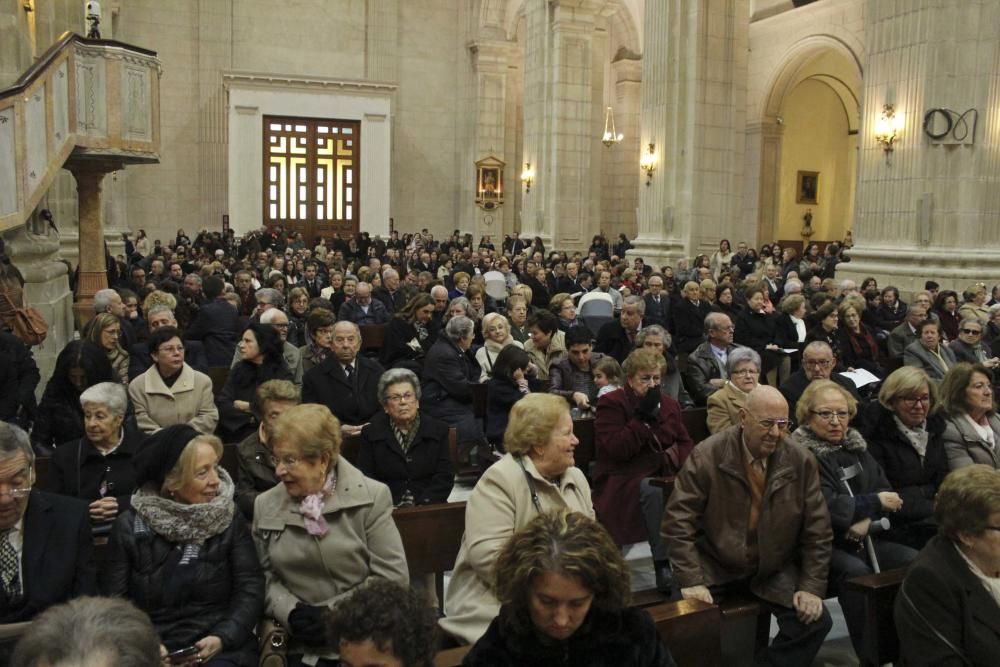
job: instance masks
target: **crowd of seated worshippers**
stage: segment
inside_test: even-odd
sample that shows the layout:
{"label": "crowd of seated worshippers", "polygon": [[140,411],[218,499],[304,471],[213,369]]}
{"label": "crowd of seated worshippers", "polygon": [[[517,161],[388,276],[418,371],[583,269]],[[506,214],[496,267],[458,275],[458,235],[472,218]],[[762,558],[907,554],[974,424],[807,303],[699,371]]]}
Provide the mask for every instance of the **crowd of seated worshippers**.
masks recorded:
{"label": "crowd of seated worshippers", "polygon": [[[813,539],[821,581],[807,589],[811,596],[838,596],[845,609],[860,608],[843,581],[872,568],[860,546],[888,514],[892,528],[872,536],[884,567],[908,563],[940,530],[932,503],[949,472],[977,464],[1000,471],[1000,421],[993,401],[1000,346],[995,312],[981,283],[954,294],[931,283],[907,305],[895,288],[835,280],[833,267],[849,258],[836,243],[822,257],[746,247],[657,269],[613,254],[599,236],[586,254],[561,252],[511,235],[495,246],[457,233],[439,242],[427,233],[325,240],[311,249],[280,229],[253,231],[240,240],[208,232],[131,253],[108,270],[113,289],[101,291],[85,334],[62,349],[38,406],[33,397],[39,379],[28,347],[7,332],[0,337],[8,380],[0,447],[0,522],[0,583],[5,621],[28,620],[53,604],[99,590],[91,561],[91,535],[111,531],[112,547],[102,590],[130,598],[150,616],[166,650],[195,645],[202,661],[251,660],[250,634],[258,616],[275,618],[290,632],[292,653],[310,663],[336,659],[337,649],[323,627],[325,613],[351,592],[379,579],[407,583],[406,563],[391,516],[393,507],[447,502],[455,480],[448,433],[488,454],[478,460],[491,465],[472,493],[491,508],[526,484],[528,500],[552,487],[552,501],[511,505],[511,516],[470,521],[446,601],[443,628],[462,643],[476,643],[504,602],[491,595],[490,569],[507,539],[543,511],[566,505],[597,519],[618,547],[648,541],[658,588],[666,594],[700,597],[715,579],[669,525],[676,517],[651,478],[702,473],[691,455],[742,433],[762,444],[737,466],[761,492],[770,482],[774,452],[796,444],[811,457],[818,495],[833,521]],[[303,563],[288,546],[307,537],[322,542],[331,530],[330,553],[351,563],[328,589],[317,590],[303,571],[323,576],[323,563]],[[168,550],[182,546],[164,565],[174,575],[211,583],[190,594],[157,585],[165,574],[149,568],[146,550]],[[594,419],[594,469],[574,469],[573,419]],[[758,598],[823,625],[815,600],[792,590],[787,599],[751,585]],[[707,441],[693,442],[680,415],[695,406],[707,406]],[[204,570],[217,553],[243,553],[255,541],[254,560],[233,556],[227,572]],[[51,456],[46,491],[32,489],[34,457]],[[223,442],[236,447],[235,480],[219,468]],[[609,311],[598,319],[577,304],[591,290]],[[852,612],[850,637],[860,653],[869,641]],[[349,462],[339,454],[347,437],[361,441],[358,458]],[[683,515],[691,526],[723,519],[687,508]],[[859,388],[845,372],[869,370],[878,381]],[[206,610],[197,629],[178,620],[193,607]],[[360,503],[371,517],[362,527],[347,509]],[[840,472],[856,463],[864,473],[845,484]],[[33,550],[37,532],[48,535],[44,557]],[[366,345],[374,325],[383,331],[376,349]],[[24,584],[42,565],[46,585]],[[366,535],[352,546],[342,534]]]}

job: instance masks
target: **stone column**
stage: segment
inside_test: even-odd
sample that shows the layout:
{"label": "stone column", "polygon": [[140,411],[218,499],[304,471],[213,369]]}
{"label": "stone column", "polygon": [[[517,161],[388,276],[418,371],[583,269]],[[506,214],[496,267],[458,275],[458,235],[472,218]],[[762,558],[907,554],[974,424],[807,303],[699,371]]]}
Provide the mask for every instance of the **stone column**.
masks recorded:
{"label": "stone column", "polygon": [[73,307],[77,322],[80,328],[93,317],[93,298],[97,291],[108,287],[107,281],[103,225],[102,182],[108,173],[122,168],[121,162],[108,160],[79,160],[67,164],[67,168],[72,172],[77,183],[79,218],[79,282],[77,288],[77,300]]}
{"label": "stone column", "polygon": [[640,130],[641,74],[642,64],[640,58],[620,58],[610,65],[614,86],[613,106],[616,130],[625,136],[622,141],[607,148],[601,147],[605,152],[601,224],[602,229],[613,243],[619,233],[625,233],[630,239],[636,236],[636,210],[640,187],[635,178],[636,158],[640,150],[639,136]]}
{"label": "stone column", "polygon": [[[866,6],[866,55],[859,157],[859,177],[855,202],[853,262],[841,266],[837,276],[858,279],[874,274],[882,285],[890,282],[906,293],[921,289],[926,279],[937,279],[943,289],[955,288],[960,292],[975,280],[995,284],[1000,267],[996,246],[1000,233],[1000,139],[997,129],[997,110],[1000,104],[1000,35],[995,27],[1000,21],[1000,4],[993,2],[943,3],[887,3],[869,0]],[[978,111],[978,122],[972,127],[973,113],[966,114],[967,124],[937,140],[923,132],[924,114],[935,108]],[[892,104],[904,122],[893,152],[887,155],[874,139],[874,126],[885,104]]]}
{"label": "stone column", "polygon": [[[639,189],[638,235],[629,256],[643,256],[646,262],[657,266],[715,248],[720,236],[737,236],[742,207],[742,176],[745,146],[745,113],[749,14],[746,0],[663,0],[645,3],[642,110],[640,155],[634,156],[636,177],[642,184]],[[637,164],[652,142],[658,165],[649,183]]]}

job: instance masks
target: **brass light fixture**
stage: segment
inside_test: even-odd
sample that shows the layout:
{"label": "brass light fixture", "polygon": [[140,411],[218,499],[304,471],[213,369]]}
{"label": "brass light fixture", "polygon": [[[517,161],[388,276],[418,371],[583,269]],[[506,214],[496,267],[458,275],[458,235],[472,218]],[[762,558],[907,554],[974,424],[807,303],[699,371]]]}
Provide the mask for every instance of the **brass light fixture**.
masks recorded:
{"label": "brass light fixture", "polygon": [[885,104],[881,114],[875,123],[874,135],[877,143],[881,145],[888,158],[888,153],[894,152],[894,143],[899,137],[900,132],[903,128],[903,119],[901,115],[897,115],[893,105],[891,104]]}
{"label": "brass light fixture", "polygon": [[521,180],[525,187],[525,192],[529,194],[534,177],[535,173],[531,166],[531,162],[525,162],[525,168],[521,174]]}
{"label": "brass light fixture", "polygon": [[621,142],[625,138],[623,134],[616,131],[612,106],[607,106],[604,130],[602,138],[602,142],[606,147],[610,147],[614,144]]}
{"label": "brass light fixture", "polygon": [[656,169],[658,160],[656,155],[654,143],[648,143],[648,152],[643,154],[640,160],[640,168],[646,172],[647,178],[646,186],[650,185],[653,173]]}

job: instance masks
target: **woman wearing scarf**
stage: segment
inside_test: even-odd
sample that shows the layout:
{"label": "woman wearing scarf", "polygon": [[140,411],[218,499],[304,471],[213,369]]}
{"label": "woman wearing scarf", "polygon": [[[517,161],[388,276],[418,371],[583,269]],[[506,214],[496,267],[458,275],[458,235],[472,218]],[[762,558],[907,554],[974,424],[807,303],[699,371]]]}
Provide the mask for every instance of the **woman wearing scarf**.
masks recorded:
{"label": "woman wearing scarf", "polygon": [[314,308],[305,319],[304,337],[307,344],[299,348],[302,360],[303,374],[315,366],[322,364],[330,351],[332,344],[334,326],[336,322],[336,318],[332,311],[322,308]]}
{"label": "woman wearing scarf", "polygon": [[405,368],[419,374],[422,370],[424,356],[436,339],[438,331],[433,318],[435,308],[433,299],[427,292],[414,295],[386,326],[384,342],[382,347],[380,361],[384,368]]}
{"label": "woman wearing scarf", "polygon": [[288,667],[304,664],[322,666],[339,664],[336,648],[328,643],[325,615],[357,588],[374,579],[390,580],[405,586],[410,582],[401,539],[392,517],[392,496],[387,486],[367,477],[340,456],[341,424],[324,405],[307,404],[291,408],[275,421],[271,435],[272,458],[280,484],[258,496],[254,508],[253,533],[260,559],[267,578],[266,613],[289,631]]}
{"label": "woman wearing scarf", "polygon": [[256,664],[256,639],[253,632],[263,610],[264,580],[254,549],[254,543],[243,519],[235,510],[233,481],[218,464],[223,446],[217,437],[200,435],[188,425],[174,425],[161,430],[144,442],[136,461],[136,480],[139,490],[133,495],[130,509],[120,514],[111,531],[109,560],[104,569],[104,594],[128,598],[149,615],[161,640],[161,656],[165,658],[167,653],[193,647],[198,651],[188,662],[216,667],[250,666]]}
{"label": "woman wearing scarf", "polygon": [[839,358],[840,363],[849,370],[863,368],[881,379],[884,374],[879,364],[880,358],[879,348],[875,333],[868,325],[863,322],[861,316],[865,309],[863,301],[859,298],[849,297],[842,302],[838,309],[840,328],[839,343],[840,341]]}
{"label": "woman wearing scarf", "polygon": [[492,377],[498,356],[505,347],[512,345],[519,348],[523,348],[522,344],[518,342],[512,337],[507,319],[498,313],[490,313],[483,318],[484,345],[477,350],[475,358],[481,370],[480,382],[487,382]]}

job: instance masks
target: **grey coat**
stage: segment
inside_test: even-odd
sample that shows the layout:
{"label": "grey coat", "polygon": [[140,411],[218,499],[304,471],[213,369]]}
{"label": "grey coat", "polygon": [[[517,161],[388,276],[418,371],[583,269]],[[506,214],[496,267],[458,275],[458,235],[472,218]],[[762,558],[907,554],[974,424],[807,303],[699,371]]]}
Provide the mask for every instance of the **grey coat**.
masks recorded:
{"label": "grey coat", "polygon": [[[927,350],[918,340],[908,345],[905,349],[903,355],[904,365],[923,369],[931,380],[938,382],[942,381],[948,370],[957,362],[954,352],[943,344],[939,344],[938,349],[941,359]],[[941,358],[947,366],[942,367]]]}
{"label": "grey coat", "polygon": [[989,416],[988,420],[993,432],[996,445],[992,448],[980,436],[969,422],[965,416],[961,416],[949,418],[942,438],[948,458],[948,463],[951,470],[974,464],[984,464],[989,465],[996,469],[1000,469],[1000,416],[994,414]]}

